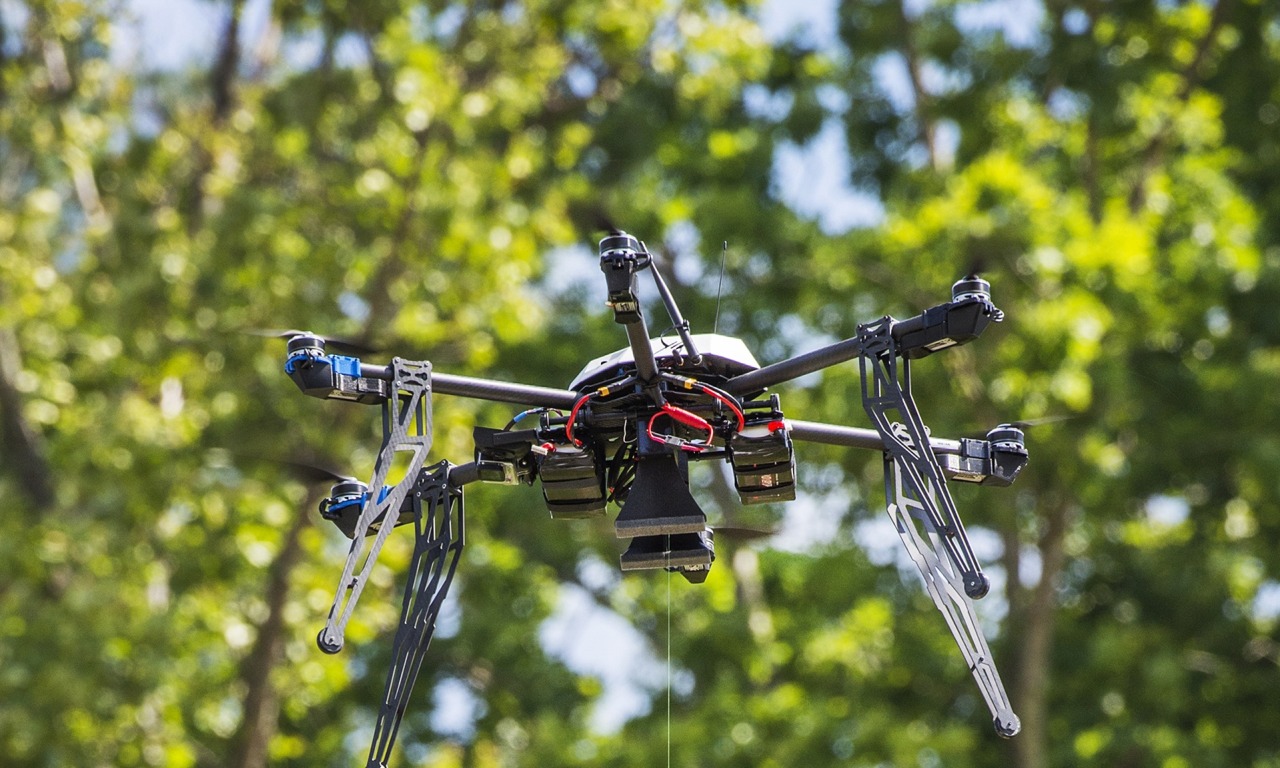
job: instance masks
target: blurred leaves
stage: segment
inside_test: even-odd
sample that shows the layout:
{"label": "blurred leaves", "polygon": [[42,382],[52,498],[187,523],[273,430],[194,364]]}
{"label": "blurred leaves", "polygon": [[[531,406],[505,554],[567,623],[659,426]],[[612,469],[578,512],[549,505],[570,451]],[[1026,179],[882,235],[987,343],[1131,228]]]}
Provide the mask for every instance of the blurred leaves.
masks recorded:
{"label": "blurred leaves", "polygon": [[[470,497],[465,559],[400,738],[403,765],[657,765],[695,765],[1275,765],[1279,535],[1276,420],[1280,222],[1276,8],[1265,3],[1020,6],[1034,19],[990,21],[1007,3],[840,2],[831,46],[764,32],[752,3],[553,2],[272,4],[257,40],[238,26],[241,45],[161,71],[123,54],[130,31],[117,2],[0,3],[0,489],[9,505],[0,537],[0,755],[5,765],[224,766],[357,764],[381,693],[409,542],[392,536],[339,658],[314,649],[346,543],[314,513],[327,485],[248,457],[298,457],[366,477],[380,433],[370,410],[303,399],[280,372],[284,344],[227,330],[290,326],[346,337],[454,371],[563,387],[586,361],[623,343],[601,303],[588,250],[605,220],[645,238],[662,258],[686,317],[745,339],[764,364],[839,337],[884,314],[906,317],[947,298],[949,285],[979,263],[1008,319],[978,343],[919,362],[912,384],[934,435],[972,435],[1003,421],[1067,416],[1030,433],[1031,465],[1012,490],[955,489],[962,511],[1005,587],[979,606],[1026,730],[1007,750],[991,736],[985,708],[929,600],[877,541],[879,458],[800,445],[800,480],[813,499],[785,521],[826,513],[831,533],[801,547],[724,540],[706,585],[615,574],[618,545],[608,524],[548,522],[536,489],[477,489]],[[874,226],[830,233],[780,202],[776,148],[809,143],[828,124],[847,139],[850,188],[875,194],[885,212]],[[846,366],[780,390],[789,416],[861,424],[856,373]],[[511,409],[436,398],[436,456],[466,460],[472,424],[505,424]],[[546,638],[577,615],[618,622],[612,636],[576,655]],[[620,690],[637,698],[614,730],[598,724]],[[721,519],[740,520],[703,477],[693,478]],[[207,3],[224,25],[241,3]],[[671,644],[671,721],[663,670]]]}

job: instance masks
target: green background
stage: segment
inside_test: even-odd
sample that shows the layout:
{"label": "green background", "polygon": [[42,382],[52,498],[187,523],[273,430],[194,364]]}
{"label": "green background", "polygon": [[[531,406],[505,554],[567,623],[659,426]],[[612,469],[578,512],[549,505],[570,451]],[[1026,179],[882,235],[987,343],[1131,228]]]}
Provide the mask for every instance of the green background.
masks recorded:
{"label": "green background", "polygon": [[[303,398],[281,371],[284,344],[243,330],[298,327],[355,337],[444,371],[564,387],[586,360],[622,346],[590,254],[607,221],[646,239],[694,327],[743,337],[764,364],[853,333],[858,321],[908,315],[946,299],[951,282],[980,265],[1008,319],[978,342],[917,364],[914,394],[936,436],[979,435],[1002,420],[1068,417],[1029,430],[1030,465],[1013,488],[954,490],[998,585],[981,609],[1024,734],[1000,742],[951,638],[912,574],[873,535],[884,515],[877,455],[805,445],[798,449],[802,498],[789,508],[740,508],[714,472],[694,480],[712,518],[785,527],[777,540],[722,544],[712,578],[698,588],[659,573],[618,577],[610,524],[551,522],[536,489],[479,488],[469,496],[468,547],[392,763],[407,766],[1280,766],[1280,433],[1280,229],[1280,3],[1269,0],[1198,2],[840,2],[826,30],[764,31],[753,2],[275,0],[252,27],[243,0],[206,2],[159,37],[203,43],[177,64],[155,66],[118,1],[0,2],[0,703],[0,762],[7,766],[362,766],[384,673],[409,541],[394,535],[336,658],[315,649],[346,543],[314,510],[328,490],[270,459],[291,456],[368,476],[379,436],[375,410]],[[847,364],[779,390],[789,417],[865,426],[855,368]],[[471,424],[503,425],[516,409],[436,397],[436,458],[469,459]],[[804,147],[832,140],[848,149],[788,165]],[[640,702],[600,705],[620,686]]]}

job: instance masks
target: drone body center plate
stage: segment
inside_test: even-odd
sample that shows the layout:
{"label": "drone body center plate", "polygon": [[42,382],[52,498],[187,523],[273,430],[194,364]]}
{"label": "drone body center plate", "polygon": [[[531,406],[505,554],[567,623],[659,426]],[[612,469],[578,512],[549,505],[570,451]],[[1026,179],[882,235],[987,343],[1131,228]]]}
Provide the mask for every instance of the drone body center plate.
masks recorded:
{"label": "drone body center plate", "polygon": [[[760,366],[744,342],[739,339],[716,334],[693,334],[692,339],[703,359],[697,366],[686,365],[676,370],[685,375],[694,374],[729,378],[758,369]],[[581,391],[607,382],[615,378],[622,372],[633,370],[636,366],[633,350],[629,347],[595,359],[588,363],[569,385],[570,389]],[[681,340],[661,337],[651,340],[656,360],[662,365],[663,361],[671,361],[686,354]]]}

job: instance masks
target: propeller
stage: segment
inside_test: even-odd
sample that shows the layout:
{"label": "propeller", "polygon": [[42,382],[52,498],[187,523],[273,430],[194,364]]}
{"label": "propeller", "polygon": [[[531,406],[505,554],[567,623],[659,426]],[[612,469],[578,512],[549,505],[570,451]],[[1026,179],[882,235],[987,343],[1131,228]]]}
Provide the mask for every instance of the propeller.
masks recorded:
{"label": "propeller", "polygon": [[982,273],[987,270],[989,258],[984,255],[976,255],[969,261],[969,266],[965,273],[965,280],[980,279]]}
{"label": "propeller", "polygon": [[623,234],[625,231],[618,227],[610,215],[602,209],[593,210],[592,220],[592,225],[597,229],[605,232],[610,235],[616,235]]}
{"label": "propeller", "polygon": [[301,335],[314,337],[323,339],[327,349],[332,349],[339,352],[345,352],[356,355],[377,353],[381,351],[378,347],[372,346],[365,342],[351,337],[322,335],[295,329],[247,329],[246,333],[259,337],[268,338],[290,339]]}
{"label": "propeller", "polygon": [[1026,420],[1022,420],[1008,423],[1012,426],[1022,429],[1067,421],[1076,418],[1074,415],[1059,414]]}
{"label": "propeller", "polygon": [[233,449],[229,449],[229,453],[243,460],[251,462],[267,464],[283,468],[296,479],[304,483],[321,482],[328,482],[332,483],[357,481],[357,478],[339,472],[317,458],[280,458],[276,456],[269,456]]}
{"label": "propeller", "polygon": [[717,539],[743,542],[752,541],[771,537],[778,534],[778,529],[741,525],[716,525],[708,524],[707,527]]}
{"label": "propeller", "polygon": [[[1024,431],[1024,432],[1030,428],[1050,425],[1074,419],[1077,415],[1063,414],[1057,414],[1030,419],[1002,422],[995,428],[1006,427],[1012,427]],[[985,439],[991,430],[988,430],[980,434],[972,433],[970,436],[976,439]]]}
{"label": "propeller", "polygon": [[357,478],[343,474],[331,468],[307,461],[291,459],[277,459],[276,462],[286,468],[300,480],[307,482],[348,482],[357,481]]}

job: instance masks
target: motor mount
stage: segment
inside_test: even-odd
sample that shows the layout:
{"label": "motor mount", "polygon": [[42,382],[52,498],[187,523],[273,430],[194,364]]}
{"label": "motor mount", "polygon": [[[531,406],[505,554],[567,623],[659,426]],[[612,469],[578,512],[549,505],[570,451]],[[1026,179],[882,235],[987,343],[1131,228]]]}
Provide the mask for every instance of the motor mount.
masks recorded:
{"label": "motor mount", "polygon": [[985,440],[964,438],[959,441],[959,453],[938,454],[939,463],[951,479],[981,485],[1003,487],[1011,485],[1028,462],[1029,458],[1023,431],[1015,425],[1002,424],[989,431]]}

